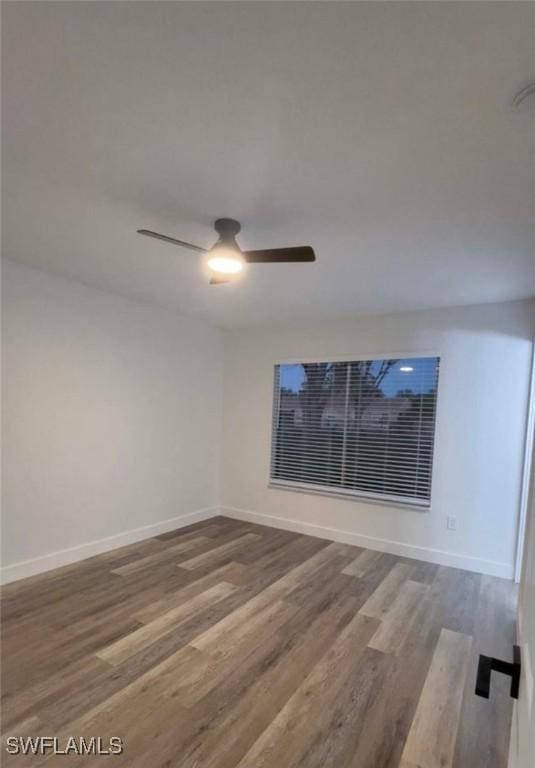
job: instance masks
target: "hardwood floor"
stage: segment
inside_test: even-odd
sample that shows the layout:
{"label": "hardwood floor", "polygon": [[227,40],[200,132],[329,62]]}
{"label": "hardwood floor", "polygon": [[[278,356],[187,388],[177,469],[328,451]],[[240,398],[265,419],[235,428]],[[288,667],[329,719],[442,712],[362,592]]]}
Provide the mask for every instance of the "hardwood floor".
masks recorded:
{"label": "hardwood floor", "polygon": [[[107,758],[112,766],[134,768],[498,768],[506,767],[511,710],[507,678],[493,675],[491,700],[484,700],[473,694],[478,653],[510,657],[514,634],[515,589],[511,582],[219,517],[4,587],[2,603],[2,728],[3,736],[56,735],[62,748],[68,736],[122,737],[124,753]],[[3,739],[2,750],[6,766],[85,766],[102,764],[103,756],[7,756]]]}

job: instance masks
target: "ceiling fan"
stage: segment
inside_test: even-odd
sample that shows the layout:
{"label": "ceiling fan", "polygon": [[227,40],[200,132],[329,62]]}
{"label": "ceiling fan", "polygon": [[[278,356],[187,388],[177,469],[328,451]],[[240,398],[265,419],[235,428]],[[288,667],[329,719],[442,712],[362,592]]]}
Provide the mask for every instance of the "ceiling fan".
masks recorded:
{"label": "ceiling fan", "polygon": [[165,235],[146,229],[136,230],[140,234],[151,237],[196,251],[207,254],[207,265],[211,275],[210,284],[221,284],[229,282],[241,272],[246,264],[263,263],[308,262],[316,261],[313,249],[309,246],[303,246],[273,249],[246,251],[241,250],[236,240],[236,235],[241,231],[241,226],[238,221],[228,218],[220,218],[213,223],[219,238],[211,248],[205,248]]}

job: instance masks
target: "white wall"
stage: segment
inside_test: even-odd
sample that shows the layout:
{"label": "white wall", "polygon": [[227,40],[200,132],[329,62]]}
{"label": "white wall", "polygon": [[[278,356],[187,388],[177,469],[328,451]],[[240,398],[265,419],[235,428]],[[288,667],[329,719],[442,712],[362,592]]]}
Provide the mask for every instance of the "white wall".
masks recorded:
{"label": "white wall", "polygon": [[[219,456],[221,424],[222,362],[221,332],[195,321],[4,261],[3,270],[3,469],[2,560],[4,580],[17,578],[169,529],[214,512],[219,500]],[[194,513],[193,517],[170,521]]]}
{"label": "white wall", "polygon": [[[533,302],[514,303],[363,318],[340,322],[265,330],[243,330],[226,335],[223,464],[223,509],[230,514],[337,538],[370,547],[509,577],[513,574],[533,332]],[[429,513],[268,487],[271,430],[273,364],[282,359],[298,361],[304,357],[329,358],[346,355],[399,356],[427,352],[441,355],[432,504]],[[457,516],[457,531],[446,530],[446,516]]]}

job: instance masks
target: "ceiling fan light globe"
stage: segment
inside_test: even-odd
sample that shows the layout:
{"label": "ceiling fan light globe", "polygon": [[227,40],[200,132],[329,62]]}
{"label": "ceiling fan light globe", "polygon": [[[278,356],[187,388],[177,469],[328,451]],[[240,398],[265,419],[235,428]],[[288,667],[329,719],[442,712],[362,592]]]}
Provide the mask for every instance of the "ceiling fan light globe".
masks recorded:
{"label": "ceiling fan light globe", "polygon": [[245,265],[245,261],[243,257],[239,252],[224,248],[218,248],[211,251],[207,260],[207,265],[210,270],[217,274],[232,275],[237,274],[243,271]]}

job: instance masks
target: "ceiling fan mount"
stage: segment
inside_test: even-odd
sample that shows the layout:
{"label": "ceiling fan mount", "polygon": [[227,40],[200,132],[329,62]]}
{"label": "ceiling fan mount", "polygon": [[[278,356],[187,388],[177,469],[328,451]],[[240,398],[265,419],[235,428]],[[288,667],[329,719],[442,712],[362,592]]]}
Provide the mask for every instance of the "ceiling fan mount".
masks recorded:
{"label": "ceiling fan mount", "polygon": [[234,238],[241,230],[241,224],[236,220],[229,218],[218,218],[214,223],[214,228],[221,238],[232,237]]}
{"label": "ceiling fan mount", "polygon": [[315,262],[315,255],[313,249],[309,246],[302,246],[273,249],[242,251],[235,238],[241,230],[241,224],[236,220],[229,218],[219,218],[214,223],[214,228],[219,238],[213,246],[206,248],[146,229],[138,229],[138,233],[202,253],[208,254],[207,265],[211,275],[210,284],[220,284],[230,282],[241,272],[245,264],[268,263]]}

